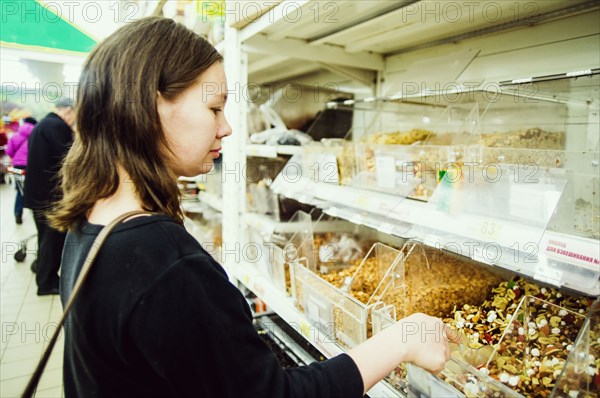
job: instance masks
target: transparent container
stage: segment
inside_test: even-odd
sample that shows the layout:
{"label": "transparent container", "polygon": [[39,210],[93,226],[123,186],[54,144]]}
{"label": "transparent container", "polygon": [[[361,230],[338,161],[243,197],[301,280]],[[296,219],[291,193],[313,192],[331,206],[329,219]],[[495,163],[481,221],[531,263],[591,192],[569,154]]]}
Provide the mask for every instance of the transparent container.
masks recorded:
{"label": "transparent container", "polygon": [[450,398],[460,398],[464,397],[471,398],[496,398],[515,397],[515,392],[506,386],[496,381],[487,375],[462,360],[451,357],[447,363],[443,372],[443,379],[430,373],[419,367],[411,364],[407,364],[408,392],[408,397],[426,397],[435,398],[439,397]]}
{"label": "transparent container", "polygon": [[566,139],[566,126],[568,115],[568,108],[566,104],[554,101],[547,101],[534,97],[534,93],[523,92],[519,95],[507,94],[502,92],[490,93],[483,92],[476,95],[481,107],[480,125],[481,145],[485,147],[541,149],[560,150],[565,149]]}
{"label": "transparent container", "polygon": [[273,181],[285,166],[286,160],[282,158],[271,158],[249,157],[245,168],[242,174],[243,179],[246,183],[247,211],[259,214],[270,216],[276,220],[279,220],[279,208],[277,195],[270,189]]}
{"label": "transparent container", "polygon": [[370,102],[360,103],[354,106],[354,119],[352,133],[354,141],[371,144],[402,145],[429,144],[436,145],[446,145],[474,143],[478,142],[477,129],[479,110],[477,103],[440,101],[434,96],[425,95],[420,97],[401,100],[381,100]]}
{"label": "transparent container", "polygon": [[[488,267],[464,257],[428,247],[409,241],[402,250],[402,259],[386,274],[375,293],[377,299],[372,312],[373,334],[377,333],[401,319],[414,313],[420,312],[442,318],[446,317],[457,308],[461,308],[464,304],[481,305],[491,290],[503,279]],[[407,369],[405,364],[402,364],[387,378],[395,387],[403,391],[407,389],[406,381]]]}
{"label": "transparent container", "polygon": [[511,321],[492,356],[486,365],[487,371],[493,378],[497,378],[504,384],[509,386],[523,396],[528,397],[550,396],[557,380],[561,373],[568,355],[574,344],[585,320],[585,314],[571,311],[559,306],[532,296],[524,296]]}
{"label": "transparent container", "polygon": [[[291,277],[290,264],[294,262],[300,262],[314,272],[327,272],[351,267],[350,260],[361,260],[365,251],[360,247],[355,247],[358,227],[354,224],[333,219],[321,213],[316,208],[309,213],[302,211],[297,211],[286,223],[278,223],[268,243],[268,250],[271,261],[266,263],[267,274],[276,286],[291,295]],[[349,240],[354,245],[350,247],[344,246]],[[346,258],[345,263],[340,260]]]}
{"label": "transparent container", "polygon": [[596,300],[593,305],[578,337],[570,353],[561,375],[555,386],[552,396],[563,398],[591,398],[600,396],[600,301]]}
{"label": "transparent container", "polygon": [[451,163],[464,161],[465,146],[479,141],[476,129],[478,117],[478,104],[449,104],[427,103],[425,98],[420,98],[421,102],[380,101],[356,105],[353,129],[354,146],[345,146],[339,163],[342,184],[379,191],[420,200],[428,200],[436,186],[440,171],[446,170]]}
{"label": "transparent container", "polygon": [[[552,231],[594,239],[600,239],[600,153],[592,151],[567,151],[485,148],[480,149],[472,148],[473,153],[481,151],[479,155],[474,155],[473,158],[481,160],[484,165],[500,165],[512,179],[520,179],[535,188],[538,180],[537,174],[543,173],[556,176],[555,178],[564,180],[565,188],[556,205],[556,210],[548,222],[547,228]],[[542,187],[536,187],[539,196],[544,193]]]}
{"label": "transparent container", "polygon": [[[586,75],[578,74],[561,78],[554,77],[521,83],[509,82],[501,84],[495,94],[489,95],[488,106],[480,108],[486,112],[481,116],[482,136],[495,131],[504,132],[522,130],[526,133],[510,147],[575,151],[599,151],[599,138],[598,111],[600,107],[600,75],[597,70],[592,74]],[[532,130],[527,134],[527,129]]]}
{"label": "transparent container", "polygon": [[[481,397],[539,397],[596,396],[597,383],[593,385],[597,372],[596,358],[590,350],[594,347],[585,343],[590,341],[584,309],[575,312],[530,295],[525,295],[521,300],[501,338],[500,342],[494,346],[494,350],[481,350],[486,358],[475,358],[468,349],[464,350],[457,345],[451,344],[452,356],[439,377],[427,373],[420,369],[409,369],[409,386],[427,397],[436,397],[434,391],[452,391],[452,396]],[[595,391],[590,395],[584,395],[590,391]],[[581,355],[582,348],[586,355]],[[431,390],[428,386],[435,386]]]}
{"label": "transparent container", "polygon": [[292,226],[294,233],[280,234],[283,238],[289,237],[288,241],[281,245],[276,244],[272,245],[273,260],[267,264],[268,274],[275,286],[286,293],[291,294],[291,283],[290,262],[302,261],[314,269],[314,263],[315,259],[313,242],[314,240],[312,216],[306,212],[298,211],[292,217],[287,224]]}
{"label": "transparent container", "polygon": [[381,243],[375,243],[361,262],[355,272],[344,281],[341,287],[336,286],[326,280],[326,275],[321,275],[312,271],[301,261],[291,263],[293,284],[293,294],[297,307],[306,314],[310,321],[317,325],[319,329],[334,341],[346,348],[351,348],[364,341],[371,335],[371,329],[368,324],[371,309],[374,303],[374,296],[368,293],[373,291],[390,267],[395,267],[400,258],[400,251]]}
{"label": "transparent container", "polygon": [[496,271],[489,267],[465,257],[416,243],[410,242],[403,249],[403,256],[402,260],[383,282],[377,289],[375,293],[379,300],[387,306],[393,306],[395,310],[383,307],[375,311],[373,323],[376,323],[375,318],[381,317],[381,322],[385,326],[385,318],[391,318],[392,322],[418,312],[438,317],[444,317],[452,313],[454,309],[465,304],[478,305],[483,302],[491,290],[503,280]]}

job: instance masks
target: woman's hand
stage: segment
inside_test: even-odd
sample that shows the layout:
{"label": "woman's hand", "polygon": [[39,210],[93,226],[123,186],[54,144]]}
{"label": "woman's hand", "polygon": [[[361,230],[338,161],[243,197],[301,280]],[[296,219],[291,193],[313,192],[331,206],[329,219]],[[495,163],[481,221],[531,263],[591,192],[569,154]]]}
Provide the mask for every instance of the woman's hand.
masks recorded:
{"label": "woman's hand", "polygon": [[435,318],[421,313],[417,313],[410,316],[399,321],[393,326],[399,334],[399,342],[402,352],[402,362],[410,362],[431,372],[437,373],[443,370],[445,363],[450,359],[450,353],[449,342],[459,342],[457,334],[451,329],[446,326],[439,318]]}
{"label": "woman's hand", "polygon": [[458,336],[453,330],[449,328],[439,319],[423,314],[414,314],[395,323],[363,343],[348,351],[348,355],[354,360],[362,376],[365,392],[386,376],[402,362],[410,362],[434,373],[440,372],[450,357],[449,342],[458,342]]}

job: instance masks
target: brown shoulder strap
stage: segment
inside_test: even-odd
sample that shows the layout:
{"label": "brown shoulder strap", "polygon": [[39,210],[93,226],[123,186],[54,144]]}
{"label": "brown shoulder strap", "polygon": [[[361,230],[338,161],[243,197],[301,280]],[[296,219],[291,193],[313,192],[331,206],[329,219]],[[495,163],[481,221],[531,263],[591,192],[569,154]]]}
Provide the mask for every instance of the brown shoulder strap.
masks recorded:
{"label": "brown shoulder strap", "polygon": [[118,217],[104,227],[94,241],[88,253],[78,277],[76,281],[59,323],[52,337],[26,387],[21,398],[30,398],[34,395],[46,365],[65,322],[67,315],[75,300],[84,282],[88,275],[92,265],[97,255],[105,240],[115,227],[123,221],[133,216],[143,214],[153,214],[145,211],[135,210],[124,214]]}

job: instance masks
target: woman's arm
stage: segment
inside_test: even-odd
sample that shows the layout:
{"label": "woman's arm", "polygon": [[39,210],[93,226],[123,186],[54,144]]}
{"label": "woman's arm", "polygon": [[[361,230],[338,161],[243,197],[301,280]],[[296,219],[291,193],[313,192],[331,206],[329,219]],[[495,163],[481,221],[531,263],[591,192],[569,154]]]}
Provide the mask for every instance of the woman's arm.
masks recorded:
{"label": "woman's arm", "polygon": [[348,351],[348,355],[354,360],[362,376],[365,393],[398,366],[402,362],[410,362],[434,373],[440,372],[450,357],[449,341],[457,341],[457,337],[443,323],[440,319],[423,314],[414,314],[397,322],[358,346]]}

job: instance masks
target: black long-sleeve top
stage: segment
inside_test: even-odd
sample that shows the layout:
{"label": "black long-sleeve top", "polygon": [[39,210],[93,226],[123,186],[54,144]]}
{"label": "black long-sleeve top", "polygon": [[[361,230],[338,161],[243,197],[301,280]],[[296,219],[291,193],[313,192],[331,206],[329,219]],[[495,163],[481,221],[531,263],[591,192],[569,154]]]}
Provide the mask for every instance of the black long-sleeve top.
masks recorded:
{"label": "black long-sleeve top", "polygon": [[[254,329],[249,308],[240,291],[231,284],[222,268],[183,227],[164,214],[134,218],[118,226],[107,239],[99,254],[65,325],[64,383],[65,397],[200,397],[213,398],[274,397],[346,398],[361,397],[363,390],[361,375],[352,359],[344,354],[323,362],[285,370],[281,368],[275,356]],[[63,253],[61,284],[61,297],[64,305],[71,291],[84,259],[101,227],[84,221],[68,234]]]}

